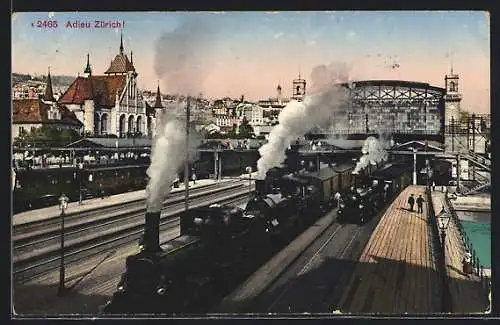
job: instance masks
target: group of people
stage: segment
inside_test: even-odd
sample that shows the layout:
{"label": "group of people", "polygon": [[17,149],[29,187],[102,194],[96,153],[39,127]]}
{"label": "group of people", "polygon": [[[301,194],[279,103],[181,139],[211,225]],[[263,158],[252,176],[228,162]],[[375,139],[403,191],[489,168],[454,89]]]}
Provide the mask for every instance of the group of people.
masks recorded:
{"label": "group of people", "polygon": [[416,200],[413,193],[412,193],[408,199],[408,203],[410,207],[410,211],[413,212],[414,210],[414,204],[417,203],[417,207],[418,207],[417,213],[423,213],[423,204],[425,201],[420,193],[419,197]]}

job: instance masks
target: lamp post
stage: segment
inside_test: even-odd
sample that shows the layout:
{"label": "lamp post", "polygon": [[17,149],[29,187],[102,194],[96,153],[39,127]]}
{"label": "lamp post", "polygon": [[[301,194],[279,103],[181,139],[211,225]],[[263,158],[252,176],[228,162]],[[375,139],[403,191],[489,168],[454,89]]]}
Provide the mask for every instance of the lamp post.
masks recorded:
{"label": "lamp post", "polygon": [[250,198],[252,190],[251,189],[251,178],[252,168],[253,167],[250,166],[246,167],[246,172],[248,173],[249,177],[249,198]]}
{"label": "lamp post", "polygon": [[61,230],[60,235],[60,254],[61,254],[60,258],[59,279],[58,296],[62,296],[65,292],[66,288],[65,287],[65,277],[64,254],[64,226],[65,210],[67,206],[69,200],[67,196],[63,193],[59,199],[61,212],[60,217]]}
{"label": "lamp post", "polygon": [[79,163],[78,166],[78,174],[79,178],[78,183],[79,181],[79,203],[81,206],[83,198],[82,187],[82,177],[83,163]]}
{"label": "lamp post", "polygon": [[449,310],[449,305],[447,279],[446,254],[445,256],[446,244],[445,240],[446,236],[446,231],[448,227],[451,218],[448,212],[443,207],[440,213],[435,217],[437,218],[438,226],[441,231],[441,242],[443,265],[444,267],[442,277],[442,307],[445,312]]}

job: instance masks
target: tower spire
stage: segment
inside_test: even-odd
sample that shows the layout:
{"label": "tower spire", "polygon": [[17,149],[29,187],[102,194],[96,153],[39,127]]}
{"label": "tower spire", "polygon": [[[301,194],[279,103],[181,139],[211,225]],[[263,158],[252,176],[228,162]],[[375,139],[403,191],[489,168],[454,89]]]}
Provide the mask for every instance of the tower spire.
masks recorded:
{"label": "tower spire", "polygon": [[153,107],[154,108],[163,108],[161,100],[160,90],[159,85],[159,79],[158,81],[157,90],[155,103]]}
{"label": "tower spire", "polygon": [[124,49],[123,44],[123,32],[121,32],[120,48],[120,54],[123,54]]}
{"label": "tower spire", "polygon": [[89,52],[87,55],[87,62],[86,67],[84,71],[84,73],[88,74],[90,77],[91,73],[91,68],[89,60]]}
{"label": "tower spire", "polygon": [[44,101],[48,101],[51,102],[55,101],[53,94],[51,79],[50,70],[50,66],[48,67],[48,71],[47,82],[45,92],[43,98]]}
{"label": "tower spire", "polygon": [[131,64],[133,64],[133,51],[131,51]]}

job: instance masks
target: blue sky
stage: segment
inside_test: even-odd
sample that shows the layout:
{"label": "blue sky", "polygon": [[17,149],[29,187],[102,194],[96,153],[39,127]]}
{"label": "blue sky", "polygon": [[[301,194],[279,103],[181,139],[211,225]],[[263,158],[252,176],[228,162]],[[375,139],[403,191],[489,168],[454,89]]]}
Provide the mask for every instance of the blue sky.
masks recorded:
{"label": "blue sky", "polygon": [[[165,33],[172,33],[184,20],[202,20],[213,28],[202,48],[191,46],[205,65],[201,90],[209,96],[217,96],[246,94],[250,98],[273,97],[276,84],[281,82],[286,96],[292,80],[300,70],[307,79],[314,66],[340,60],[351,65],[353,79],[399,79],[423,81],[442,87],[444,76],[453,61],[455,71],[461,73],[464,102],[474,110],[489,111],[489,20],[486,12],[285,12],[276,13],[254,12],[214,13],[148,12],[134,13],[57,13],[50,19],[48,13],[15,13],[12,18],[13,72],[45,73],[49,64],[54,73],[73,75],[83,71],[86,53],[90,52],[94,73],[103,73],[118,50],[120,30],[115,29],[95,29],[73,30],[63,27],[67,21],[121,20],[126,22],[123,31],[126,53],[132,49],[141,87],[154,89],[159,78],[165,91],[175,88],[168,79],[158,75],[154,69],[156,41]],[[58,28],[37,28],[30,26],[38,20],[58,20]],[[388,67],[393,61],[402,65],[396,72]],[[236,74],[245,75],[245,78],[235,78]]]}

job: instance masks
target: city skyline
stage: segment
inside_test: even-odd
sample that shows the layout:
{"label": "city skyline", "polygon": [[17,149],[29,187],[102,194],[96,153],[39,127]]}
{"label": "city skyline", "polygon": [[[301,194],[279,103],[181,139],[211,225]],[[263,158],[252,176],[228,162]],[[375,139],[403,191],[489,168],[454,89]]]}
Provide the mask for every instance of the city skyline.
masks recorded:
{"label": "city skyline", "polygon": [[[276,85],[281,84],[284,97],[291,97],[292,80],[300,74],[311,85],[310,73],[316,65],[340,62],[348,64],[350,80],[388,79],[407,80],[429,83],[434,86],[444,87],[444,75],[452,70],[460,75],[459,89],[463,95],[462,108],[471,112],[490,113],[490,76],[489,19],[486,12],[284,12],[184,13],[176,12],[154,13],[81,13],[17,13],[12,16],[12,71],[20,73],[46,74],[49,65],[53,75],[83,75],[87,52],[95,75],[102,75],[119,50],[120,34],[122,30],[125,53],[129,56],[132,50],[139,88],[155,91],[159,79],[162,93],[174,93],[187,88],[213,98],[229,96],[235,98],[243,95],[252,101],[276,96]],[[65,26],[67,21],[124,21],[124,28],[70,28]],[[58,21],[58,28],[36,28],[37,20]],[[187,60],[180,61],[174,54],[185,54],[183,50],[192,53]],[[166,62],[180,62],[179,66],[169,67]],[[177,74],[191,79],[177,81]],[[193,21],[203,23],[190,29]],[[192,40],[188,45],[178,40]],[[159,47],[158,39],[165,43]],[[173,39],[179,43],[169,43]]]}

